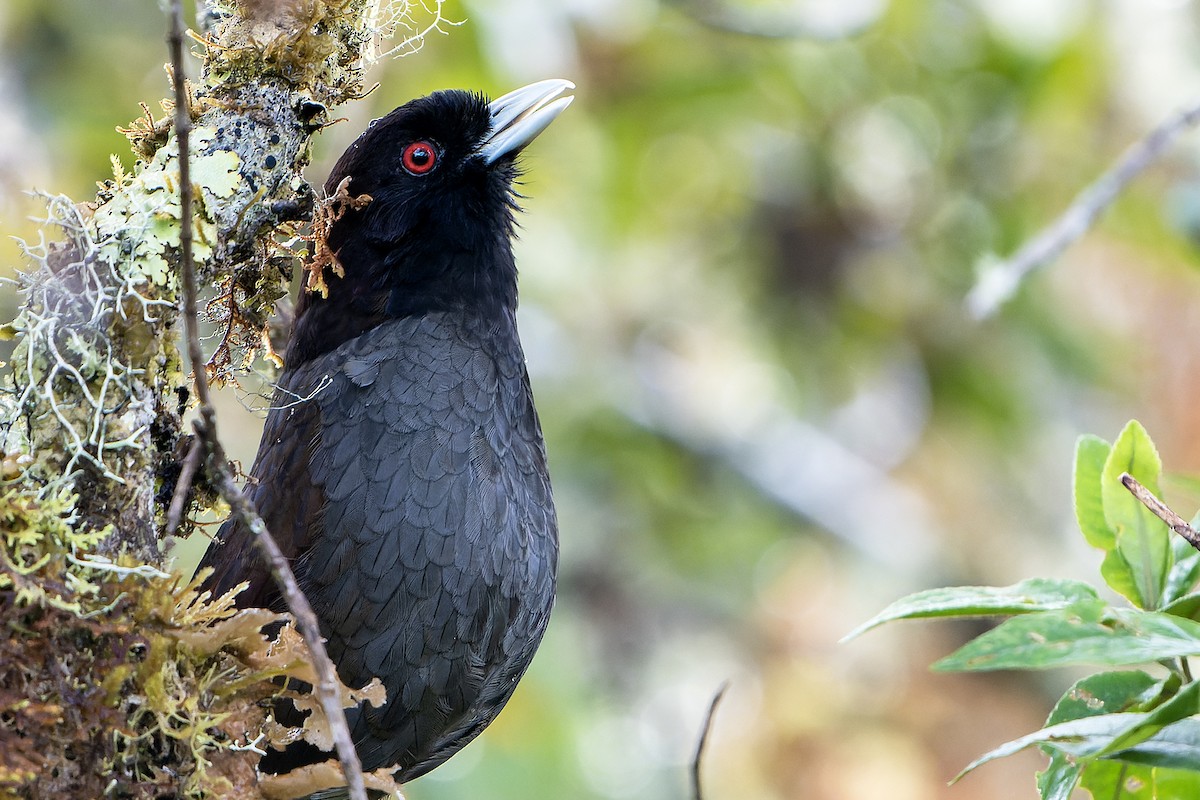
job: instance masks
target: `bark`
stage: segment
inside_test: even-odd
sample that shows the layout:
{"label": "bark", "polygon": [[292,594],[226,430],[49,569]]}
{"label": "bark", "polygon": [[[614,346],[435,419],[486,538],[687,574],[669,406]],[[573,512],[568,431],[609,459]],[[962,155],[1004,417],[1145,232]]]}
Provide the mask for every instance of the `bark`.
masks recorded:
{"label": "bark", "polygon": [[[47,227],[58,238],[26,247],[32,266],[22,277],[23,309],[3,332],[18,338],[11,371],[0,388],[0,721],[0,797],[151,797],[225,798],[288,797],[305,787],[261,786],[253,764],[267,743],[322,734],[324,715],[315,713],[302,731],[263,727],[280,676],[315,683],[306,648],[289,621],[270,644],[260,630],[285,621],[265,610],[236,610],[231,597],[213,598],[182,578],[163,572],[159,540],[188,445],[181,426],[190,384],[176,341],[182,298],[180,169],[172,103],[164,101],[161,119],[147,113],[125,130],[138,160],[129,174],[119,168],[93,201],[79,205],[64,197],[47,197]],[[407,5],[382,0],[209,0],[194,46],[201,60],[186,94],[190,136],[191,247],[200,282],[216,294],[208,317],[223,334],[205,366],[207,380],[228,380],[265,346],[267,320],[297,260],[286,244],[311,212],[314,194],[302,177],[312,134],[330,121],[332,108],[359,95],[373,40],[399,26],[412,30]],[[199,504],[212,503],[217,493],[199,491]],[[442,22],[437,2],[427,32]],[[412,50],[420,31],[397,46]]]}

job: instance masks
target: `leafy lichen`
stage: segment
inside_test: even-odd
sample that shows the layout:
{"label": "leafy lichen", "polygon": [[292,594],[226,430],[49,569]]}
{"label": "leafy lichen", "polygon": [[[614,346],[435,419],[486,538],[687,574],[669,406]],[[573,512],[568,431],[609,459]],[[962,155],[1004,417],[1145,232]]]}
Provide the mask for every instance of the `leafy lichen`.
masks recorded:
{"label": "leafy lichen", "polygon": [[[12,485],[0,494],[0,726],[0,797],[104,797],[250,798],[263,796],[254,765],[263,747],[301,738],[324,743],[323,715],[316,712],[303,730],[268,724],[269,699],[285,692],[277,677],[313,681],[304,644],[289,622],[273,640],[263,635],[262,628],[287,622],[286,616],[260,609],[237,610],[231,594],[216,598],[199,590],[199,579],[187,581],[126,556],[111,560],[93,551],[108,533],[79,526],[74,496],[62,485],[35,497]],[[364,697],[383,702],[377,685],[363,693],[346,691],[347,704]],[[286,796],[291,781],[273,789],[273,796]]]}
{"label": "leafy lichen", "polygon": [[[32,268],[19,279],[25,302],[16,320],[0,333],[17,339],[11,378],[0,387],[0,797],[228,798],[295,797],[339,780],[335,766],[264,782],[254,769],[262,748],[299,738],[326,744],[323,714],[316,708],[301,731],[268,724],[270,700],[286,691],[279,678],[313,682],[305,648],[285,617],[263,610],[236,610],[232,595],[215,598],[165,569],[158,540],[186,441],[181,434],[188,396],[182,359],[171,337],[178,317],[181,213],[177,147],[169,115],[157,120],[144,105],[145,115],[124,131],[138,160],[128,172],[114,159],[114,176],[88,205],[48,196],[46,225],[59,239],[26,246]],[[192,132],[195,254],[201,278],[217,290],[209,316],[225,329],[209,369],[210,380],[232,375],[266,344],[266,322],[293,268],[300,224],[311,212],[314,197],[302,175],[311,134],[327,124],[326,108],[359,95],[370,42],[384,29],[405,22],[408,4],[380,0],[209,1],[216,29],[196,39],[204,45],[204,70],[187,90]],[[201,490],[191,495],[195,505],[211,505],[212,495]],[[383,774],[367,778],[375,788],[394,790]]]}

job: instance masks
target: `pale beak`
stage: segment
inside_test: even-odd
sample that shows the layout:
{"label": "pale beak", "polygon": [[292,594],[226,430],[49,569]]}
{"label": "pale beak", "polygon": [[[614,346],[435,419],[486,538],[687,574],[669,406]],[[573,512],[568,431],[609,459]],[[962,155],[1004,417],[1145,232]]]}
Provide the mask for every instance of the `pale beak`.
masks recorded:
{"label": "pale beak", "polygon": [[489,106],[492,117],[491,129],[478,152],[488,166],[505,156],[515,155],[548,127],[553,120],[573,101],[573,96],[555,98],[565,91],[573,90],[575,86],[572,82],[560,79],[550,79],[537,82],[513,91],[491,102]]}

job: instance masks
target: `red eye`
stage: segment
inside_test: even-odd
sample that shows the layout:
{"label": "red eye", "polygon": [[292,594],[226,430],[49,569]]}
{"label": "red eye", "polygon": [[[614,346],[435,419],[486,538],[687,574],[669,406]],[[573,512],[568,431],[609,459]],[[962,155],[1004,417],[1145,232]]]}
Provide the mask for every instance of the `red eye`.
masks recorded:
{"label": "red eye", "polygon": [[402,163],[405,169],[412,174],[419,175],[427,173],[433,169],[437,162],[438,155],[436,147],[427,141],[418,141],[408,144],[405,148],[402,155]]}

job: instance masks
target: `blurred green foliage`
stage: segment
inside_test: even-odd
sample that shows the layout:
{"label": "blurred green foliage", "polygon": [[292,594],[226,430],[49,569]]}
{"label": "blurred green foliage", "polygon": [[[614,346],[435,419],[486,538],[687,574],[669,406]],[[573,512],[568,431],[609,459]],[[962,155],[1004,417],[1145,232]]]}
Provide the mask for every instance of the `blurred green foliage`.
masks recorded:
{"label": "blurred green foliage", "polygon": [[[460,85],[498,94],[529,80],[560,75],[578,83],[576,104],[525,157],[521,324],[549,448],[563,532],[562,594],[546,644],[508,710],[476,745],[410,789],[410,798],[683,798],[699,723],[718,684],[731,679],[704,763],[710,798],[1034,798],[1036,754],[985,767],[951,790],[943,784],[981,751],[1043,724],[1044,710],[1071,677],[927,676],[924,666],[980,631],[970,626],[888,631],[838,647],[841,636],[899,594],[947,583],[1007,584],[1035,574],[1070,579],[1093,574],[1098,562],[1071,531],[1070,480],[1074,438],[1140,417],[1176,469],[1200,467],[1200,429],[1191,400],[1198,367],[1195,151],[1190,143],[1136,183],[1084,242],[1039,274],[993,320],[972,321],[962,302],[986,253],[1010,254],[1123,151],[1200,86],[1194,59],[1198,12],[1188,3],[939,1],[594,0],[561,4],[454,0],[444,12],[464,24],[431,37],[419,54],[377,66],[378,87],[320,141],[314,183],[369,119],[432,89]],[[32,187],[88,199],[113,153],[131,159],[115,130],[166,94],[164,22],[152,0],[6,0],[0,15],[0,229],[34,239]],[[222,430],[233,454],[250,461],[260,422],[229,396]],[[0,244],[4,268],[19,266],[16,246]]]}

